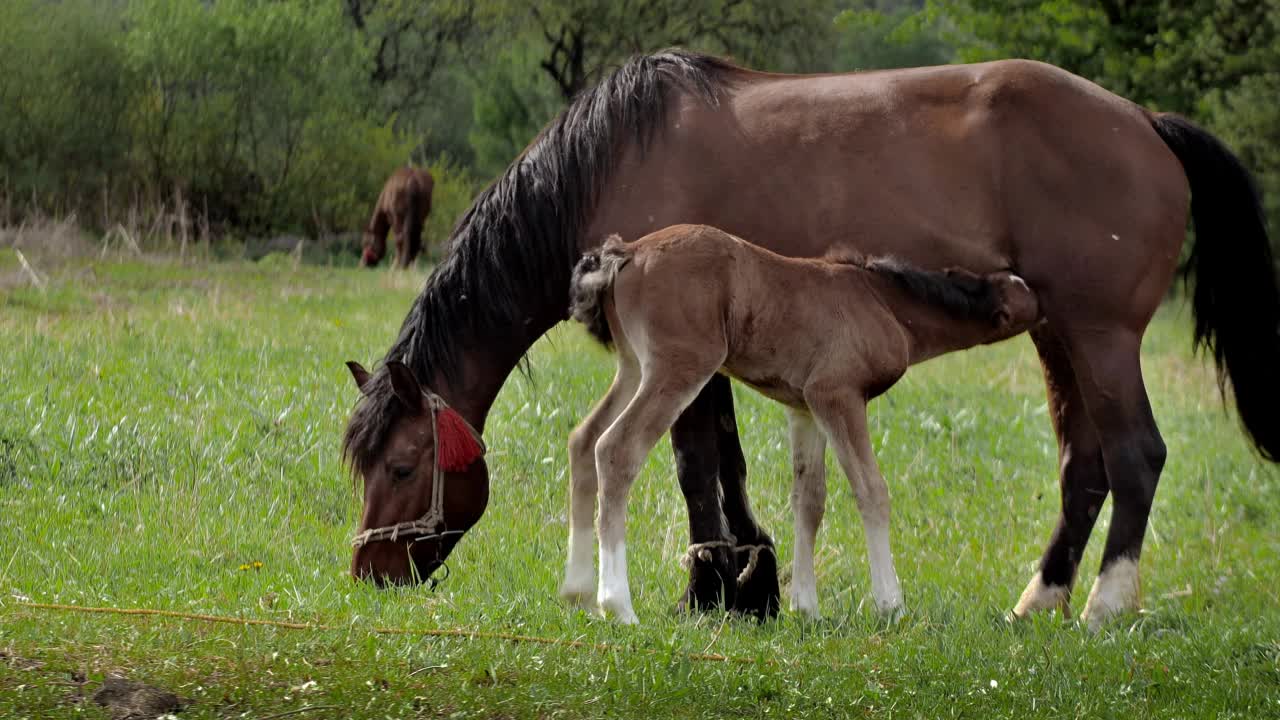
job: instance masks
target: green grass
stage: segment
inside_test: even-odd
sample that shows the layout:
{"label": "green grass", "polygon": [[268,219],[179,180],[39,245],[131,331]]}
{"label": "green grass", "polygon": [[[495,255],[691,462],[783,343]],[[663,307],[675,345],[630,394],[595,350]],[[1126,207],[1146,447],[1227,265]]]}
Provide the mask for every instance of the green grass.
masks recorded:
{"label": "green grass", "polygon": [[[861,529],[848,485],[829,459],[830,497],[817,560],[824,622],[808,624],[788,615],[768,625],[670,612],[684,581],[677,561],[687,542],[686,517],[666,441],[655,450],[632,495],[629,536],[639,628],[618,627],[562,606],[555,598],[566,543],[566,435],[611,379],[611,360],[575,327],[560,327],[532,350],[533,380],[512,376],[487,424],[493,492],[487,514],[451,557],[452,575],[438,590],[378,591],[348,580],[349,546],[359,507],[337,452],[339,435],[357,394],[342,361],[374,362],[388,346],[424,275],[301,267],[283,263],[189,266],[144,261],[66,267],[46,290],[9,287],[0,302],[0,717],[107,717],[96,705],[77,701],[113,670],[192,699],[184,718],[257,717],[322,705],[298,717],[1241,717],[1280,716],[1279,473],[1252,457],[1233,417],[1222,410],[1210,369],[1189,354],[1189,318],[1172,306],[1154,324],[1143,351],[1147,380],[1169,453],[1142,563],[1145,610],[1095,635],[1049,616],[1010,626],[1002,618],[1031,575],[1055,517],[1056,455],[1034,352],[1025,338],[944,358],[917,368],[872,410],[873,435],[893,496],[895,554],[910,612],[897,625],[885,626],[872,610]],[[756,510],[790,563],[789,458],[782,410],[738,387],[738,407]],[[144,607],[334,625],[338,630],[302,631],[38,611],[17,605],[23,597],[38,602]],[[617,644],[613,652],[476,640],[374,635],[377,626],[476,629]],[[1075,591],[1077,611],[1096,571],[1105,513]],[[685,654],[705,650],[758,660],[756,666],[690,661]]]}

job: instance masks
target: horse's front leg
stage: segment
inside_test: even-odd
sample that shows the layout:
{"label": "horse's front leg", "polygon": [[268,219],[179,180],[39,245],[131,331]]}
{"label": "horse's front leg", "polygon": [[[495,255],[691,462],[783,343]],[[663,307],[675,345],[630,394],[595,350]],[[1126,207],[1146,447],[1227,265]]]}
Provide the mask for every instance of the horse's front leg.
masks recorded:
{"label": "horse's front leg", "polygon": [[722,507],[722,498],[718,474],[721,464],[716,396],[714,386],[718,383],[728,384],[727,378],[716,374],[702,389],[671,427],[670,434],[679,484],[687,505],[689,523],[690,551],[686,558],[689,575],[689,583],[678,605],[683,610],[709,610],[732,607],[735,601],[737,570],[732,548],[736,540],[729,528]]}
{"label": "horse's front leg", "polygon": [[639,369],[634,360],[619,353],[617,374],[608,392],[575,430],[570,435],[568,446],[570,459],[570,524],[565,575],[560,591],[561,598],[573,604],[587,606],[593,604],[593,586],[595,571],[593,560],[594,520],[595,503],[598,487],[595,453],[596,444],[602,434],[614,421],[635,393],[640,377]]}
{"label": "horse's front leg", "polygon": [[674,368],[648,367],[634,397],[596,443],[595,456],[599,482],[600,515],[599,519],[600,571],[597,600],[601,613],[631,625],[638,621],[632,605],[627,569],[625,538],[626,507],[630,488],[648,453],[693,399],[710,374],[682,381],[681,375],[688,372],[688,366],[677,363]]}
{"label": "horse's front leg", "polygon": [[776,616],[780,607],[780,592],[777,568],[777,559],[773,540],[759,524],[752,511],[746,489],[747,472],[736,421],[731,381],[726,377],[718,375],[710,383],[714,395],[719,466],[719,483],[723,496],[723,511],[731,533],[736,540],[735,557],[737,567],[744,571],[739,575],[736,596],[731,605],[734,611],[763,620]]}

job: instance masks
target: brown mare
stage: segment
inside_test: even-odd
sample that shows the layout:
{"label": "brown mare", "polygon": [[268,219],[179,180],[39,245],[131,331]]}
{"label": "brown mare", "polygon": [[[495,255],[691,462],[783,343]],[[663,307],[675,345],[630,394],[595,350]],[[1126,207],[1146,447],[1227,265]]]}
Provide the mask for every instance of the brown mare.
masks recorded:
{"label": "brown mare", "polygon": [[431,199],[434,183],[431,173],[426,169],[406,166],[398,169],[389,177],[380,193],[373,213],[363,235],[363,247],[360,266],[375,267],[385,254],[388,231],[394,232],[396,245],[396,266],[402,268],[411,266],[421,250],[423,229],[431,208]]}
{"label": "brown mare", "polygon": [[[1247,171],[1221,142],[1177,115],[1156,114],[1051,65],[1021,61],[819,76],[791,76],[753,72],[701,54],[669,52],[634,58],[574,101],[475,202],[454,230],[450,253],[428,280],[385,359],[399,361],[479,431],[503,382],[536,339],[565,318],[571,272],[579,257],[612,233],[634,238],[676,223],[703,223],[746,237],[784,256],[891,255],[922,268],[964,267],[978,273],[1013,270],[1035,289],[1045,321],[1030,333],[1042,360],[1059,450],[1062,511],[1036,573],[1015,608],[1018,614],[1065,605],[1102,501],[1110,494],[1114,507],[1089,617],[1092,623],[1138,604],[1137,564],[1165,452],[1142,381],[1139,352],[1143,332],[1173,280],[1190,210],[1197,232],[1188,265],[1197,341],[1212,351],[1252,442],[1269,460],[1280,456],[1280,295],[1258,197]],[[751,514],[728,380],[717,374],[671,427],[678,477],[689,508],[691,543],[772,544]],[[396,397],[386,370],[370,377],[345,433],[344,450],[366,485],[361,530],[395,525],[427,514],[435,495],[431,455],[414,432],[430,430],[429,420]],[[684,602],[766,616],[778,611],[778,586],[773,554],[761,553],[752,579],[739,589],[734,581],[749,555],[718,547],[693,562]],[[353,552],[353,574],[401,583],[430,575],[462,535],[369,542]],[[482,459],[461,472],[443,474],[445,527],[465,532],[483,515],[488,495],[488,469]]]}
{"label": "brown mare", "polygon": [[[593,502],[598,493],[600,568],[597,602],[600,612],[626,623],[636,623],[627,576],[625,528],[628,491],[648,453],[717,371],[735,377],[787,407],[791,433],[794,478],[792,497],[796,543],[791,589],[791,610],[818,616],[813,550],[826,499],[825,448],[829,440],[854,493],[866,535],[874,600],[880,612],[893,613],[901,608],[902,594],[890,549],[889,494],[874,457],[866,419],[866,402],[889,389],[912,365],[948,352],[1004,339],[1028,330],[1040,317],[1035,295],[1019,277],[1005,271],[980,277],[963,271],[927,272],[890,260],[834,262],[787,258],[705,225],[676,225],[627,244],[615,235],[579,261],[571,282],[572,313],[601,342],[616,349],[618,371],[609,391],[572,434],[571,481],[569,559],[561,592],[567,600],[585,605],[591,598]],[[690,548],[692,558],[710,548],[704,544]]]}

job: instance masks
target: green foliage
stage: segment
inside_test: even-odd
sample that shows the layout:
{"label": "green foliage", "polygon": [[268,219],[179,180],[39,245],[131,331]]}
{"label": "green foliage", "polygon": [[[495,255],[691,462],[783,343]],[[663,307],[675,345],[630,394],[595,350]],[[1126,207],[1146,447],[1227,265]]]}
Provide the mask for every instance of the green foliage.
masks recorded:
{"label": "green foliage", "polygon": [[[134,116],[140,160],[151,192],[162,193],[175,186],[210,204],[213,215],[250,228],[299,228],[313,224],[315,214],[347,224],[354,220],[349,193],[353,174],[366,176],[356,190],[365,196],[375,186],[373,169],[385,166],[395,148],[366,110],[371,100],[362,72],[366,49],[342,21],[337,8],[330,3],[260,3],[249,0],[226,0],[210,5],[197,1],[137,0],[130,7],[130,29],[124,40],[131,68],[144,80],[145,92]],[[361,162],[370,139],[374,156]]]}
{"label": "green foliage", "polygon": [[474,114],[470,138],[477,170],[485,177],[497,176],[518,155],[560,108],[561,100],[555,85],[538,69],[539,49],[528,43],[519,43],[502,52],[500,61],[492,66],[478,79],[473,108]]}
{"label": "green foliage", "polygon": [[849,70],[913,67],[945,64],[954,57],[954,49],[932,19],[912,8],[903,6],[887,11],[859,2],[860,7],[843,10],[833,21],[839,36],[836,53],[836,69]]}
{"label": "green foliage", "polygon": [[120,21],[112,5],[86,0],[49,3],[38,0],[8,0],[0,6],[0,190],[64,212],[78,209],[68,199],[78,196],[95,200],[123,170],[129,145],[123,118],[134,84],[119,47],[101,30]]}
{"label": "green foliage", "polygon": [[1211,94],[1207,100],[1208,115],[1213,118],[1215,127],[1221,131],[1224,139],[1238,152],[1244,162],[1257,176],[1269,219],[1274,243],[1280,233],[1280,73],[1269,72],[1248,76],[1230,90]]}
{"label": "green foliage", "polygon": [[[550,0],[542,2],[439,0],[10,0],[0,3],[0,210],[13,223],[32,211],[78,214],[80,222],[105,228],[143,207],[210,219],[215,234],[255,235],[281,232],[338,233],[360,229],[388,171],[408,160],[442,157],[459,190],[500,173],[571,96],[629,55],[674,45],[730,55],[744,64],[772,70],[814,72],[913,66],[1019,56],[1060,64],[1150,108],[1183,112],[1225,136],[1261,178],[1273,223],[1280,226],[1274,111],[1280,104],[1273,72],[1280,63],[1280,0],[1142,0],[804,0],[786,3],[733,0],[684,1]],[[432,220],[452,225],[455,215]]]}
{"label": "green foliage", "polygon": [[829,0],[793,0],[785,3],[768,0],[653,0],[635,5],[615,0],[554,0],[531,3],[520,0],[504,0],[493,4],[500,27],[520,31],[541,46],[539,64],[567,102],[607,69],[630,55],[676,46],[729,55],[746,64],[764,67],[778,67],[785,58],[812,57],[813,50],[827,46],[829,22],[833,12]]}
{"label": "green foliage", "polygon": [[975,61],[1007,57],[1024,57],[1050,62],[1089,78],[1115,92],[1155,110],[1181,112],[1227,138],[1267,190],[1267,206],[1272,228],[1280,226],[1280,163],[1274,150],[1280,98],[1274,72],[1280,60],[1280,0],[1254,2],[1212,0],[1121,2],[1085,0],[930,0],[923,15],[947,30],[946,38],[957,46],[960,60]]}
{"label": "green foliage", "polygon": [[456,222],[470,206],[480,186],[466,167],[446,154],[442,154],[426,165],[434,178],[431,212],[424,229],[423,244],[431,258],[439,259]]}

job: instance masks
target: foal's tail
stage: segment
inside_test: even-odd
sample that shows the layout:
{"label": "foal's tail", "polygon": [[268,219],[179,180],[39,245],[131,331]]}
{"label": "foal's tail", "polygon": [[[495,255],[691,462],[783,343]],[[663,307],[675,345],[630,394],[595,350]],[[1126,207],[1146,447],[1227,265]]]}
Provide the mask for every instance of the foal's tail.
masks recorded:
{"label": "foal's tail", "polygon": [[615,234],[608,237],[602,247],[588,252],[580,259],[573,270],[570,286],[570,315],[576,320],[586,325],[588,330],[596,339],[607,347],[612,345],[613,340],[606,314],[606,301],[611,291],[618,271],[630,260],[631,254],[619,236]]}
{"label": "foal's tail", "polygon": [[1216,360],[1220,390],[1230,379],[1238,412],[1255,447],[1265,459],[1280,461],[1280,288],[1257,186],[1237,157],[1218,139],[1181,116],[1160,113],[1151,117],[1154,129],[1179,159],[1189,180],[1195,236],[1183,276],[1191,294],[1195,323],[1195,347],[1208,349]]}

